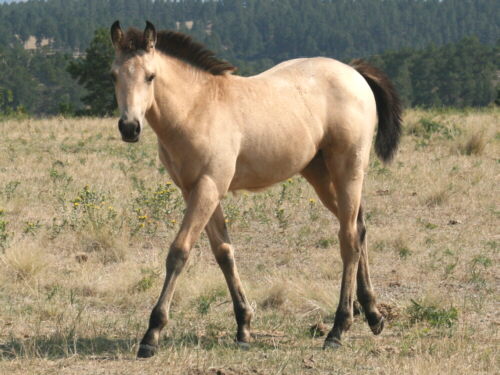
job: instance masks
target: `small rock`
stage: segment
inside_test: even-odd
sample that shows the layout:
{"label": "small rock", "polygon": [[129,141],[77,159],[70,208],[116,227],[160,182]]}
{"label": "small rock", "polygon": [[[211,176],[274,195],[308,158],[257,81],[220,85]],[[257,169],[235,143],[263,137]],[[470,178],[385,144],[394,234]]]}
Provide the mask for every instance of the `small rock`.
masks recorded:
{"label": "small rock", "polygon": [[461,224],[461,221],[453,219],[451,219],[450,221],[449,219],[448,225],[454,225]]}
{"label": "small rock", "polygon": [[305,358],[303,359],[304,367],[308,369],[314,369],[315,367],[315,362],[314,357],[312,354],[309,358]]}

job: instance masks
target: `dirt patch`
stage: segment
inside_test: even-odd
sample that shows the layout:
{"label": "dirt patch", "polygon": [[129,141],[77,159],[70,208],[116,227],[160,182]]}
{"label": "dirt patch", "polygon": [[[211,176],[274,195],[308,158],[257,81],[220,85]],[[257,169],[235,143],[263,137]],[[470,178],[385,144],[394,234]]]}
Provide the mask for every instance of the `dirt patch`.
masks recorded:
{"label": "dirt patch", "polygon": [[385,303],[379,303],[377,307],[382,315],[384,316],[387,321],[392,321],[396,320],[400,316],[400,312],[398,308],[395,306],[390,305]]}

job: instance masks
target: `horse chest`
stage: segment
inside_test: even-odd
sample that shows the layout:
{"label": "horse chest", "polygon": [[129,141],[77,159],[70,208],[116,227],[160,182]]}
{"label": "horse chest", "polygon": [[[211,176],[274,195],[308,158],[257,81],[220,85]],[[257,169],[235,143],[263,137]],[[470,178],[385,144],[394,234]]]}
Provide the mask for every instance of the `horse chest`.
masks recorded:
{"label": "horse chest", "polygon": [[187,189],[196,181],[200,174],[201,164],[195,154],[191,154],[191,158],[189,153],[174,152],[170,151],[159,143],[158,155],[160,160],[176,185],[183,189]]}

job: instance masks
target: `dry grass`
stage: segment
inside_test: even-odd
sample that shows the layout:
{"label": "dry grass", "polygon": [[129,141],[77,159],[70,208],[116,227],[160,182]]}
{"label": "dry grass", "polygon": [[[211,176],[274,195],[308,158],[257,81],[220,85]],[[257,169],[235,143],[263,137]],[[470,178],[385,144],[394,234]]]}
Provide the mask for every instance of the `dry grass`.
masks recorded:
{"label": "dry grass", "polygon": [[256,314],[253,323],[255,342],[249,351],[239,351],[233,343],[235,326],[230,299],[221,273],[203,236],[192,252],[189,263],[179,282],[172,308],[171,322],[165,331],[158,356],[148,361],[134,360],[137,344],[145,330],[149,313],[162,286],[166,251],[182,216],[183,200],[157,161],[155,138],[149,129],[139,145],[121,143],[113,120],[62,118],[0,122],[0,286],[0,373],[16,374],[239,374],[498,374],[499,224],[498,176],[500,156],[498,130],[499,110],[456,112],[409,111],[405,116],[406,135],[394,164],[385,167],[373,157],[367,177],[364,193],[372,278],[382,309],[391,317],[382,336],[374,337],[361,317],[357,318],[340,351],[321,352],[322,338],[310,334],[311,326],[331,325],[338,297],[342,267],[336,237],[338,224],[320,204],[311,188],[300,177],[257,194],[244,193],[228,196],[223,203],[236,251],[241,276]]}
{"label": "dry grass", "polygon": [[47,266],[47,261],[44,256],[42,248],[39,248],[40,244],[32,241],[28,241],[24,240],[8,248],[2,256],[0,256],[0,262],[2,263],[4,272],[9,277],[21,281],[26,281],[34,278]]}
{"label": "dry grass", "polygon": [[285,304],[287,300],[287,288],[285,284],[279,284],[273,286],[266,292],[266,296],[260,305],[265,309],[277,309]]}
{"label": "dry grass", "polygon": [[479,132],[471,135],[469,137],[464,144],[459,147],[460,152],[465,155],[482,155],[486,147],[486,139],[483,132]]}
{"label": "dry grass", "polygon": [[435,207],[440,206],[446,203],[449,199],[450,193],[450,189],[445,187],[432,192],[425,199],[425,204],[429,207]]}

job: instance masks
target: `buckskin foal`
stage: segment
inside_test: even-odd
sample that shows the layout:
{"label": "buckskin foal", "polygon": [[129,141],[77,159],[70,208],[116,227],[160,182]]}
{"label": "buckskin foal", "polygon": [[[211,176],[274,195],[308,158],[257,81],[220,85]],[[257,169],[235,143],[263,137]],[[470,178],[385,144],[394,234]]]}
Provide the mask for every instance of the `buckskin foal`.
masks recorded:
{"label": "buckskin foal", "polygon": [[206,230],[213,253],[225,277],[233,301],[237,327],[236,341],[245,346],[249,342],[252,311],[240,281],[220,202],[227,192],[241,189],[258,191],[299,173],[313,186],[323,204],[338,218],[340,225],[339,236],[343,271],[340,298],[333,327],[323,344],[325,348],[341,345],[341,336],[352,324],[354,291],[357,284],[357,294],[372,332],[379,335],[384,325],[384,320],[378,309],[370,280],[365,229],[361,205],[362,187],[375,128],[378,123],[375,146],[376,153],[384,161],[390,161],[397,147],[401,131],[401,111],[399,99],[391,83],[382,72],[359,59],[348,65],[329,58],[302,58],[284,62],[256,76],[242,77],[230,74],[236,69],[184,34],[170,31],[157,31],[148,21],[144,32],[132,28],[123,33],[118,21],[110,27],[115,56],[111,71],[121,116],[118,125],[123,141],[137,142],[146,119],[156,134],[160,159],[183,194],[187,207],[180,229],[171,246],[166,261],[166,278],[160,297],[151,314],[148,329],[140,344],[138,357],[150,357],[157,351],[161,329],[166,325],[176,281],[186,262],[192,247],[202,231]]}

